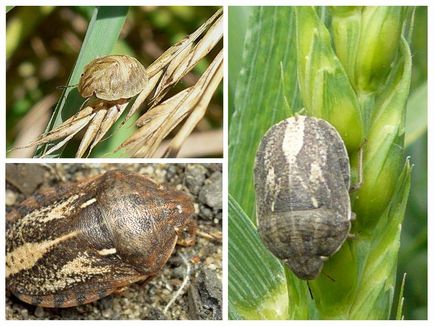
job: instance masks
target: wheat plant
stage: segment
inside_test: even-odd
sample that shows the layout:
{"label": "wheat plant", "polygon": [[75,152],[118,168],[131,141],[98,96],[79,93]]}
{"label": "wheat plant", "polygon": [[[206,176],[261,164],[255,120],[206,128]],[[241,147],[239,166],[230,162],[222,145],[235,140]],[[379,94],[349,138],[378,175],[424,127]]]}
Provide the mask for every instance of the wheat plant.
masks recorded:
{"label": "wheat plant", "polygon": [[[410,187],[411,163],[404,155],[406,112],[412,74],[412,56],[409,44],[413,27],[414,7],[289,7],[285,8],[259,7],[253,9],[247,29],[242,65],[232,100],[234,105],[230,122],[229,153],[229,310],[231,319],[377,319],[402,318],[402,301],[405,291],[395,290],[402,285],[397,282],[397,269],[401,230]],[[252,171],[255,151],[262,136],[269,126],[301,110],[303,114],[325,119],[334,125],[342,137],[350,156],[354,184],[361,182],[361,187],[351,193],[352,209],[357,217],[352,226],[353,239],[348,239],[338,253],[327,262],[321,275],[313,281],[301,281],[284,266],[262,245],[255,227],[255,206]],[[398,296],[397,313],[392,316],[393,302]],[[359,168],[363,171],[359,180]]]}

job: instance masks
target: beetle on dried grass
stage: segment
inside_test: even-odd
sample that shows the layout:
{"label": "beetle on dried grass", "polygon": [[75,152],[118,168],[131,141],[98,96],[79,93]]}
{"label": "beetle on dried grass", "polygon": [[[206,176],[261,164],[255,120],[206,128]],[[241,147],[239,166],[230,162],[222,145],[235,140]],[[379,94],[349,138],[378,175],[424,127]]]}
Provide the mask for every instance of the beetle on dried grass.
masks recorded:
{"label": "beetle on dried grass", "polygon": [[[82,130],[87,127],[75,157],[88,155],[121,116],[129,104],[133,103],[123,122],[124,123],[148,101],[149,110],[156,109],[170,88],[189,72],[200,60],[212,50],[222,37],[223,16],[221,8],[193,33],[171,47],[146,69],[137,59],[124,55],[112,55],[94,59],[85,68],[78,85],[78,93],[86,99],[78,112],[55,128],[27,145],[13,149],[23,148],[57,142],[43,153],[42,157],[50,155],[57,151]],[[181,145],[204,115],[212,95],[223,77],[222,51],[214,59],[197,84],[175,95],[161,104],[170,103],[170,110],[162,115],[165,119],[151,122],[144,128],[138,124],[139,130],[117,148],[126,150],[130,155],[148,157],[153,155],[164,137],[189,115],[191,115],[169,147],[165,155],[176,156]],[[141,121],[147,120],[146,112]],[[152,98],[147,98],[154,91]],[[143,133],[145,129],[152,131]]]}

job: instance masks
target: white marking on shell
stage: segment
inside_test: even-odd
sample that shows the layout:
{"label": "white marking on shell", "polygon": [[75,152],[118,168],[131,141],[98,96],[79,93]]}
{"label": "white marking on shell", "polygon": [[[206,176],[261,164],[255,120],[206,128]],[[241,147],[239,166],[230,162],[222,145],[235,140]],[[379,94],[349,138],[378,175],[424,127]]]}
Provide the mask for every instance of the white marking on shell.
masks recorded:
{"label": "white marking on shell", "polygon": [[99,255],[104,256],[115,254],[116,254],[116,248],[104,248],[106,249],[99,250],[98,253]]}
{"label": "white marking on shell", "polygon": [[77,283],[81,283],[93,275],[102,275],[110,272],[110,268],[107,266],[93,266],[93,263],[86,253],[82,254],[79,254],[76,258],[64,265],[60,270],[52,271],[52,276],[48,279],[41,279],[37,290],[45,292],[56,292]]}
{"label": "white marking on shell", "polygon": [[21,225],[32,224],[35,222],[40,223],[46,223],[53,220],[58,219],[62,219],[69,216],[69,212],[76,208],[72,204],[78,199],[81,194],[77,194],[72,196],[61,202],[57,202],[52,205],[43,207],[43,208],[33,211],[27,215],[22,219]]}
{"label": "white marking on shell", "polygon": [[298,154],[302,148],[304,143],[305,116],[300,116],[293,119],[287,119],[287,124],[282,143],[282,150],[289,164],[293,164],[296,159]]}
{"label": "white marking on shell", "polygon": [[107,266],[93,266],[92,258],[91,260],[87,254],[79,254],[79,256],[73,260],[64,265],[60,271],[56,274],[63,275],[70,275],[74,274],[83,275],[97,275],[109,272],[110,268]]}
{"label": "white marking on shell", "polygon": [[269,189],[272,193],[273,199],[271,203],[271,211],[274,212],[275,201],[277,197],[280,190],[279,184],[276,184],[275,175],[273,166],[270,166],[270,167],[267,174],[266,181],[267,187],[265,187],[265,195],[267,198]]}
{"label": "white marking on shell", "polygon": [[311,201],[313,206],[316,208],[318,208],[318,202],[315,197],[311,197]]}
{"label": "white marking on shell", "polygon": [[183,211],[181,205],[176,205],[176,206],[178,213],[182,213]]}
{"label": "white marking on shell", "polygon": [[49,240],[37,243],[26,243],[19,247],[14,250],[6,255],[6,278],[19,272],[25,270],[32,268],[39,259],[43,257],[46,253],[50,251],[52,247],[60,243],[76,236],[80,231],[74,231],[64,235],[53,240]]}
{"label": "white marking on shell", "polygon": [[[285,120],[287,124],[284,134],[284,138],[282,142],[282,151],[286,159],[288,166],[288,171],[292,171],[292,165],[296,164],[297,157],[302,148],[304,143],[305,125],[305,116],[299,116]],[[295,176],[289,172],[288,176],[289,180],[289,184],[293,184],[292,178],[300,178],[300,176]],[[291,208],[292,204],[293,203],[289,203]],[[303,185],[303,182],[299,183]]]}
{"label": "white marking on shell", "polygon": [[348,213],[347,220],[349,221],[353,220],[353,213],[351,209],[351,202],[349,194],[347,192],[347,206],[345,207],[348,207]]}
{"label": "white marking on shell", "polygon": [[310,183],[315,184],[322,184],[326,182],[322,173],[322,169],[318,162],[312,162],[310,166],[310,170],[309,179]]}
{"label": "white marking on shell", "polygon": [[96,198],[93,198],[89,200],[84,203],[79,207],[82,208],[82,209],[94,203],[95,201],[96,203]]}

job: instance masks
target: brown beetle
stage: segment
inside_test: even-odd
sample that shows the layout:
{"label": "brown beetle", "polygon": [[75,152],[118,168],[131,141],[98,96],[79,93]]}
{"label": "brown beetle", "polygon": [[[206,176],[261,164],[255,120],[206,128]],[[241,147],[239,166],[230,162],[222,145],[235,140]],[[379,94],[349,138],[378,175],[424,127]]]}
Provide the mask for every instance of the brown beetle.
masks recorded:
{"label": "brown beetle", "polygon": [[111,127],[120,118],[131,98],[142,92],[148,85],[148,75],[143,65],[135,58],[124,55],[111,55],[95,59],[86,65],[79,81],[78,88],[79,94],[86,99],[79,111],[74,115],[46,134],[41,135],[38,139],[22,147],[38,146],[64,138],[45,152],[42,157],[47,156],[56,151],[63,146],[78,133],[83,129],[87,128],[76,154],[76,157],[83,157],[86,152],[90,153],[95,146],[100,142]]}
{"label": "brown beetle", "polygon": [[172,253],[179,234],[188,222],[194,211],[193,202],[187,194],[157,184],[149,178],[136,173],[123,170],[114,170],[82,182],[61,184],[38,192],[10,212],[7,217],[9,223],[6,234],[6,287],[21,300],[31,304],[46,307],[70,307],[98,300],[131,283],[146,280],[160,271]]}
{"label": "brown beetle", "polygon": [[132,57],[124,55],[111,55],[95,59],[86,65],[79,81],[78,90],[82,97],[87,98],[94,96],[98,99],[106,101],[116,101],[124,99],[128,99],[140,93],[145,87],[148,82],[147,72],[143,65],[136,59]]}

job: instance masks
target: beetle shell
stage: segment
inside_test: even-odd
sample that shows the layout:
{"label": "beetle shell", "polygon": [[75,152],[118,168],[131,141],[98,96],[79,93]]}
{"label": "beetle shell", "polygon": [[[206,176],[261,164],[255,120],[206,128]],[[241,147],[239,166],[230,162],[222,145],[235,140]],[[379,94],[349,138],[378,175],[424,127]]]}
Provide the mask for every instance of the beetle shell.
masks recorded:
{"label": "beetle shell", "polygon": [[143,65],[136,59],[132,57],[124,55],[111,55],[95,59],[85,66],[83,74],[81,76],[78,86],[78,91],[82,97],[87,98],[94,96],[101,100],[112,101],[131,98],[141,92],[145,87],[148,82],[147,72]]}
{"label": "beetle shell", "polygon": [[172,253],[178,237],[177,233],[186,225],[195,210],[190,196],[182,192],[169,189],[139,174],[122,170],[114,170],[84,182],[60,184],[35,194],[9,213],[8,218],[11,222],[7,229],[6,238],[6,283],[11,292],[23,301],[32,304],[47,307],[69,307],[90,302],[106,296],[118,289],[135,282],[147,279],[160,271]]}
{"label": "beetle shell", "polygon": [[258,231],[263,242],[273,254],[285,262],[300,279],[315,279],[319,274],[323,266],[323,261],[338,251],[348,235],[351,225],[351,208],[349,195],[350,179],[350,170],[348,154],[342,139],[334,127],[324,120],[303,116],[296,116],[285,120],[271,127],[262,139],[256,154],[255,169],[256,207]]}

